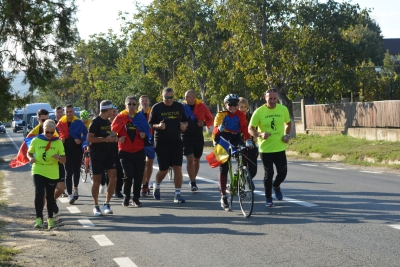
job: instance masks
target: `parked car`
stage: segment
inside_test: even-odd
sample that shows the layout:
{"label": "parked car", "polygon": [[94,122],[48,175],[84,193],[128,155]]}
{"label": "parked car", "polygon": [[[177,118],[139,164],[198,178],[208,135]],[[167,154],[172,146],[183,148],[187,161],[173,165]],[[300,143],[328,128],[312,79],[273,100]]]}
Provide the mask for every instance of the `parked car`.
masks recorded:
{"label": "parked car", "polygon": [[6,133],[6,129],[4,124],[0,121],[0,133]]}

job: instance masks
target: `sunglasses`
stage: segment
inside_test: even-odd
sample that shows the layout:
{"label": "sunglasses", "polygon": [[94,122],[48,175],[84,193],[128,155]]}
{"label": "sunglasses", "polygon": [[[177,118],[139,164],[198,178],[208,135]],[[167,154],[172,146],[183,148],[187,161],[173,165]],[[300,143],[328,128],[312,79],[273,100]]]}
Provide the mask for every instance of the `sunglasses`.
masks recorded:
{"label": "sunglasses", "polygon": [[234,102],[232,103],[228,103],[228,105],[229,107],[234,106],[238,106],[238,103]]}
{"label": "sunglasses", "polygon": [[130,105],[135,106],[138,104],[134,103],[128,103],[125,105],[132,106]]}
{"label": "sunglasses", "polygon": [[56,132],[52,131],[45,131],[45,134],[52,134],[52,135]]}
{"label": "sunglasses", "polygon": [[164,96],[165,100],[170,100],[174,99],[174,96]]}
{"label": "sunglasses", "polygon": [[44,122],[48,119],[40,119],[42,123],[43,122]]}

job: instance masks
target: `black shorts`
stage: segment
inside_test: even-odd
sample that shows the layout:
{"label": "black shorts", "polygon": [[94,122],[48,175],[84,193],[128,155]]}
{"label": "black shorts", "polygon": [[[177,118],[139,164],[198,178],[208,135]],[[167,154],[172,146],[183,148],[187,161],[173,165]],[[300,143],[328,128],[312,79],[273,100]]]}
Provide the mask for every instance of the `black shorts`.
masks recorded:
{"label": "black shorts", "polygon": [[194,155],[195,158],[201,158],[202,154],[203,154],[204,144],[204,139],[201,138],[197,139],[187,138],[183,138],[183,153],[185,156]]}
{"label": "black shorts", "polygon": [[163,140],[161,141],[157,141],[155,144],[155,150],[160,171],[164,171],[168,169],[169,169],[170,166],[182,166],[183,156],[183,144],[182,140],[173,140],[167,141]]}
{"label": "black shorts", "polygon": [[91,160],[92,168],[93,175],[100,175],[106,171],[112,169],[116,169],[116,164],[115,159],[114,157],[110,157],[110,158],[102,160]]}
{"label": "black shorts", "polygon": [[65,180],[65,168],[64,164],[60,163],[58,163],[59,165],[59,182],[64,182]]}

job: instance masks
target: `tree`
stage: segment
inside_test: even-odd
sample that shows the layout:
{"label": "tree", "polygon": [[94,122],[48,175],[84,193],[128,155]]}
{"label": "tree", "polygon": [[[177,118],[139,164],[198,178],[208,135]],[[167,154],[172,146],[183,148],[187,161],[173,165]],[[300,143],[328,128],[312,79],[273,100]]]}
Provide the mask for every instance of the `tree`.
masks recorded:
{"label": "tree", "polygon": [[[2,86],[3,89],[2,94],[10,91],[10,83],[13,79],[13,75],[20,71],[25,72],[25,77],[24,82],[30,84],[30,91],[40,87],[44,87],[57,73],[57,66],[65,61],[69,55],[68,49],[77,41],[77,31],[75,27],[76,18],[75,17],[76,8],[74,0],[43,0],[39,1],[27,0],[2,0],[0,3],[0,58],[2,63],[0,74],[4,80],[6,86]],[[10,71],[10,76],[7,78],[4,74],[4,69]]]}

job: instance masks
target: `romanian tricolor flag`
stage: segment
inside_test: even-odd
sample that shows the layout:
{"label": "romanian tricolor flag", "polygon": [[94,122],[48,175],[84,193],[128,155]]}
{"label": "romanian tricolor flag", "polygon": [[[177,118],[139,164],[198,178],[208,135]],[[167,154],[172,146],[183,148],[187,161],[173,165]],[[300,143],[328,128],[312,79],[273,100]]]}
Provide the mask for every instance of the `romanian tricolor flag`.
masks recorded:
{"label": "romanian tricolor flag", "polygon": [[213,152],[206,156],[206,158],[210,166],[213,168],[217,167],[228,161],[229,157],[229,151],[230,143],[225,139],[221,137],[218,144],[215,147]]}
{"label": "romanian tricolor flag", "polygon": [[[37,125],[27,136],[22,144],[19,150],[16,158],[9,163],[10,168],[15,168],[23,166],[30,162],[29,161],[28,157],[27,159],[27,154],[30,144],[34,138],[39,136],[40,126],[41,125]],[[56,131],[53,137],[54,138],[58,139],[58,134]]]}
{"label": "romanian tricolor flag", "polygon": [[213,124],[213,118],[211,113],[208,108],[203,102],[196,98],[196,100],[195,107],[193,113],[189,105],[187,105],[186,99],[184,102],[184,106],[186,114],[189,119],[193,121],[196,119],[199,121],[203,121],[207,127],[211,127]]}
{"label": "romanian tricolor flag", "polygon": [[86,127],[82,121],[78,118],[74,116],[71,122],[70,127],[68,127],[68,123],[66,115],[64,115],[60,120],[57,125],[57,128],[61,138],[67,139],[70,136],[75,139],[81,139],[83,144],[83,142],[87,139],[86,138],[88,132]]}
{"label": "romanian tricolor flag", "polygon": [[144,132],[149,140],[150,144],[152,141],[152,136],[151,134],[149,125],[146,118],[142,112],[135,112],[135,114],[131,117],[126,110],[123,110],[120,114],[118,120],[114,120],[112,124],[112,128],[114,129],[118,129],[117,132],[129,122],[131,122],[139,131],[140,132]]}

